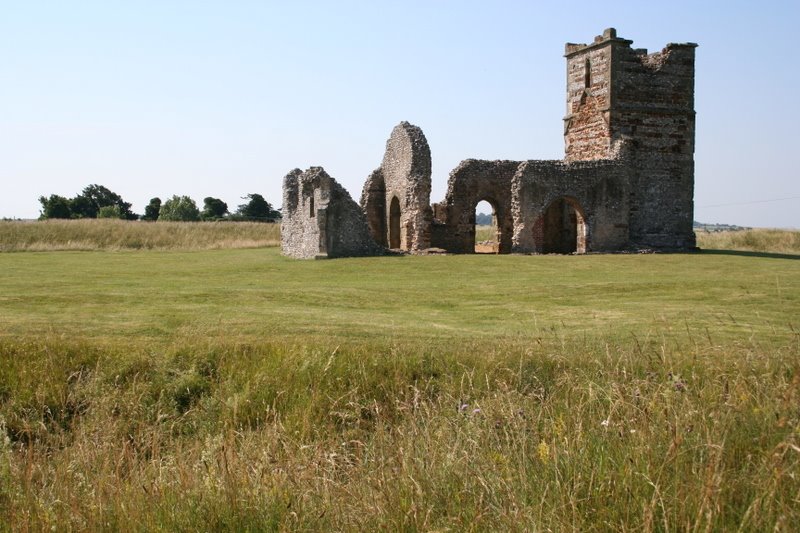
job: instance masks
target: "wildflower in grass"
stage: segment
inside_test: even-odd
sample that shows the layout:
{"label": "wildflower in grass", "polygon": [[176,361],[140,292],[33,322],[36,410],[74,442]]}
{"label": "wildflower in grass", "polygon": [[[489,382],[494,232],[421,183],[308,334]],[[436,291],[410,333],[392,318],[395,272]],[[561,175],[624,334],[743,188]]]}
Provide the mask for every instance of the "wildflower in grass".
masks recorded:
{"label": "wildflower in grass", "polygon": [[566,432],[566,425],[563,418],[563,414],[559,414],[553,426],[553,430],[557,437],[561,438]]}
{"label": "wildflower in grass", "polygon": [[488,454],[490,458],[495,465],[501,467],[505,467],[509,462],[507,457],[503,454],[496,451],[492,451]]}
{"label": "wildflower in grass", "polygon": [[683,379],[678,375],[674,375],[670,372],[668,375],[668,377],[672,382],[674,390],[681,392],[686,392],[686,385]]}
{"label": "wildflower in grass", "polygon": [[549,463],[550,457],[550,448],[548,444],[542,440],[537,447],[537,455],[540,461],[545,464]]}
{"label": "wildflower in grass", "polygon": [[739,396],[739,399],[741,403],[744,403],[748,401],[749,397],[747,393],[746,392],[742,392]]}

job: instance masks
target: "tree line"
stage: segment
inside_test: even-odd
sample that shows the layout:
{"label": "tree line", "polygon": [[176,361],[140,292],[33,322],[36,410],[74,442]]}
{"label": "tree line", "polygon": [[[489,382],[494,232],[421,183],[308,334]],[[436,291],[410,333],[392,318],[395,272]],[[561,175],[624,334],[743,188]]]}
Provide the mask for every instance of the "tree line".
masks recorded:
{"label": "tree line", "polygon": [[194,200],[188,196],[175,195],[163,202],[157,197],[151,199],[142,215],[136,214],[131,210],[132,204],[123,200],[121,196],[98,184],[91,184],[84,188],[81,193],[71,198],[53,194],[48,197],[42,196],[38,199],[42,206],[40,220],[51,219],[109,218],[128,220],[163,221],[216,221],[220,220],[273,222],[282,216],[261,194],[252,193],[242,197],[246,202],[238,206],[235,211],[230,212],[227,203],[218,198],[210,197],[204,198],[203,210],[200,210]]}

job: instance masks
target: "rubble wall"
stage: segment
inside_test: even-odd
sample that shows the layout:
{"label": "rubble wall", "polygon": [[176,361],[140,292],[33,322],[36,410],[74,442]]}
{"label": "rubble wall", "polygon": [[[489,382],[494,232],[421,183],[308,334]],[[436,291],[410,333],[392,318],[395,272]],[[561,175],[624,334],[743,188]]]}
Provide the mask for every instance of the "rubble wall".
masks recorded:
{"label": "rubble wall", "polygon": [[[392,211],[391,207],[393,199],[397,199],[400,213],[399,232],[399,249],[417,251],[430,247],[430,229],[433,217],[430,205],[431,179],[431,153],[426,139],[420,128],[404,121],[394,128],[386,144],[386,149],[380,169],[384,183],[384,204],[383,219],[385,223],[386,241],[391,243],[392,226],[391,221]],[[376,218],[376,207],[364,204],[369,220]]]}
{"label": "rubble wall", "polygon": [[318,166],[303,172],[294,169],[284,180],[283,252],[294,257],[333,257],[380,254],[392,247],[416,253],[432,246],[454,253],[470,253],[475,251],[475,207],[483,199],[492,205],[498,227],[500,252],[546,253],[552,252],[573,253],[642,248],[681,250],[694,248],[693,217],[695,113],[694,108],[695,43],[669,44],[661,51],[653,54],[631,47],[632,41],[617,37],[616,30],[610,27],[588,44],[567,44],[566,114],[564,118],[565,159],[561,161],[503,161],[465,160],[450,174],[445,202],[430,206],[431,152],[421,128],[403,121],[392,130],[381,165],[366,179],[359,207],[341,187]]}
{"label": "rubble wall", "polygon": [[660,52],[647,55],[645,50],[622,49],[616,61],[618,76],[616,105],[620,110],[613,125],[615,136],[627,135],[634,141],[635,151],[634,172],[631,178],[631,241],[637,245],[665,249],[686,249],[695,247],[693,223],[695,113],[694,108],[694,61],[696,44],[670,44]]}
{"label": "rubble wall", "polygon": [[296,168],[283,179],[283,204],[281,232],[282,253],[287,256],[304,259],[312,259],[380,255],[385,250],[372,239],[364,212],[346,190],[327,174],[322,167],[312,167],[303,172]]}
{"label": "rubble wall", "polygon": [[514,222],[513,239],[513,251],[523,253],[542,253],[546,252],[544,229],[546,212],[555,201],[564,200],[576,208],[584,220],[585,232],[582,252],[621,250],[628,245],[628,217],[629,201],[628,178],[629,167],[625,159],[569,162],[532,160],[522,163],[513,179],[512,192],[512,206]]}
{"label": "rubble wall", "polygon": [[513,224],[512,203],[512,181],[520,163],[516,161],[490,161],[469,159],[462,162],[450,173],[445,203],[436,206],[436,211],[442,214],[439,221],[446,227],[436,231],[433,246],[455,253],[473,253],[475,249],[475,212],[477,204],[481,201],[486,201],[492,205],[499,235],[498,253],[510,253],[512,249]]}
{"label": "rubble wall", "polygon": [[384,179],[382,169],[378,168],[370,174],[363,187],[360,204],[366,216],[370,233],[375,241],[380,245],[384,247],[388,247],[388,227],[386,196],[386,188]]}

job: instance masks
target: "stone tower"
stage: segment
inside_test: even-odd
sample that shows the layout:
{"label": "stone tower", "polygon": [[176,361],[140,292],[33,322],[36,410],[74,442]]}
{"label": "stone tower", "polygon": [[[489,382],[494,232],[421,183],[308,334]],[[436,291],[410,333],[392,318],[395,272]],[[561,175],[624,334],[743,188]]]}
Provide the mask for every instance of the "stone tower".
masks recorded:
{"label": "stone tower", "polygon": [[608,28],[590,44],[566,44],[565,56],[567,61],[567,114],[564,120],[566,161],[613,159],[620,141],[628,141],[631,151],[629,235],[631,244],[664,249],[682,249],[694,247],[693,216],[695,114],[694,107],[694,64],[696,43],[668,44],[662,51],[648,55],[645,49],[631,49],[632,41],[616,37],[616,30]]}

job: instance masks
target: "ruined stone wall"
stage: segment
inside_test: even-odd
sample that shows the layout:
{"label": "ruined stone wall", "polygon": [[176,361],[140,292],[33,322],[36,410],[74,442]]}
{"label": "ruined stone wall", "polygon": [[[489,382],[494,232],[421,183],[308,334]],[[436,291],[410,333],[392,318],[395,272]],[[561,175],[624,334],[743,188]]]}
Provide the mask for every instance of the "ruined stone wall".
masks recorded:
{"label": "ruined stone wall", "polygon": [[422,130],[404,121],[393,129],[380,167],[369,176],[361,193],[361,210],[344,190],[320,168],[291,172],[284,180],[284,213],[282,239],[284,253],[296,257],[367,255],[383,253],[387,247],[419,252],[432,246],[456,253],[474,252],[476,204],[484,199],[492,205],[498,226],[500,252],[511,251],[529,253],[612,251],[627,248],[685,249],[694,247],[693,214],[695,113],[694,108],[694,44],[670,44],[658,54],[631,48],[632,41],[619,38],[611,27],[589,44],[567,44],[567,113],[564,119],[565,161],[463,161],[450,175],[446,200],[431,207],[431,153]]}
{"label": "ruined stone wall", "polygon": [[630,229],[632,242],[639,245],[670,249],[692,248],[696,245],[693,229],[694,159],[695,115],[694,108],[694,61],[696,44],[670,44],[661,52],[647,55],[645,50],[622,49],[617,60],[619,74],[618,78],[616,104],[619,112],[613,125],[615,135],[626,135],[633,139],[635,147],[635,172],[632,176]]}
{"label": "ruined stone wall", "polygon": [[[400,218],[398,247],[404,250],[421,250],[430,247],[430,229],[433,216],[430,205],[431,189],[431,151],[421,129],[406,122],[401,122],[393,130],[386,144],[386,149],[380,169],[384,181],[385,193],[384,214],[387,242],[393,247],[392,236],[397,224],[392,225],[392,201],[396,198]],[[375,209],[370,209],[368,205],[364,205],[371,221],[375,215]]]}
{"label": "ruined stone wall", "polygon": [[388,226],[386,196],[386,188],[384,179],[382,169],[378,168],[370,174],[363,187],[360,204],[366,215],[370,233],[375,241],[380,245],[388,248]]}
{"label": "ruined stone wall", "polygon": [[563,202],[578,212],[584,234],[578,237],[582,243],[576,251],[581,252],[621,250],[628,245],[628,219],[629,197],[628,177],[630,166],[625,158],[611,160],[580,161],[576,162],[534,160],[523,162],[514,176],[512,188],[512,205],[514,222],[513,241],[513,251],[524,253],[547,253],[545,228],[548,209],[556,202]]}
{"label": "ruined stone wall", "polygon": [[[622,143],[615,143],[611,150],[612,159],[574,162],[533,160],[524,162],[465,160],[451,173],[445,202],[434,205],[433,246],[455,253],[472,253],[475,245],[475,206],[484,199],[493,205],[500,235],[500,253],[562,253],[621,250],[628,247],[629,182],[632,166],[629,149]],[[548,226],[558,226],[559,236],[548,230]],[[571,237],[574,243],[565,243]]]}
{"label": "ruined stone wall", "polygon": [[512,248],[513,223],[512,204],[512,181],[520,163],[516,161],[490,161],[469,159],[462,162],[451,172],[448,182],[448,189],[444,204],[436,206],[439,221],[446,226],[435,230],[433,246],[455,253],[472,253],[475,249],[475,210],[478,203],[485,200],[492,205],[500,239],[498,243],[498,253],[510,253]]}
{"label": "ruined stone wall", "polygon": [[363,211],[344,189],[320,167],[312,167],[303,172],[296,168],[283,179],[283,206],[281,228],[282,253],[287,256],[304,259],[380,255],[385,251],[372,238]]}

